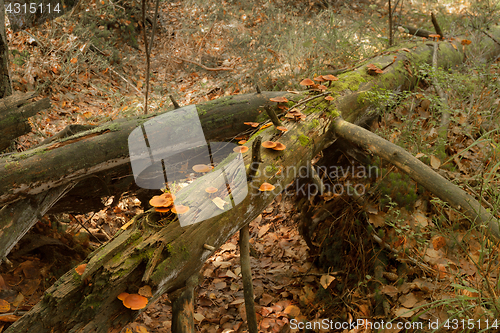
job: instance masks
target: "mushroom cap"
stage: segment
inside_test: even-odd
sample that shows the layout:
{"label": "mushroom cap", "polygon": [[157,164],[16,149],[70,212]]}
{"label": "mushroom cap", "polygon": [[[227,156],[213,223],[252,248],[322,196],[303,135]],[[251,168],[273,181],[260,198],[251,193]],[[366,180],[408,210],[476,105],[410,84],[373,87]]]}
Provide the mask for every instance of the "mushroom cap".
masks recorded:
{"label": "mushroom cap", "polygon": [[270,101],[281,103],[285,103],[289,101],[288,100],[286,97],[273,97],[275,98],[270,98]]}
{"label": "mushroom cap", "polygon": [[286,127],[282,126],[277,126],[276,129],[280,130],[282,132],[287,132],[288,130]]}
{"label": "mushroom cap", "polygon": [[321,90],[324,90],[329,89],[324,85],[318,85],[318,87],[317,88]]}
{"label": "mushroom cap", "polygon": [[286,148],[287,147],[283,144],[278,142],[276,142],[276,146],[271,149],[275,150],[280,151],[282,150],[285,150]]}
{"label": "mushroom cap", "polygon": [[167,192],[160,195],[160,196],[168,199],[169,200],[175,201],[174,200],[176,199],[175,195],[169,192]]}
{"label": "mushroom cap", "polygon": [[274,187],[272,184],[266,182],[262,184],[261,185],[259,189],[261,191],[271,191],[275,189],[275,185]]}
{"label": "mushroom cap", "polygon": [[85,269],[87,265],[88,264],[82,264],[78,266],[75,269],[76,272],[80,275],[82,275],[85,270]]}
{"label": "mushroom cap", "polygon": [[155,207],[155,211],[161,213],[165,213],[170,211],[170,208],[168,207]]}
{"label": "mushroom cap", "polygon": [[267,148],[272,148],[276,146],[276,143],[272,141],[265,141],[261,143],[262,147]]}
{"label": "mushroom cap", "polygon": [[238,144],[244,144],[248,141],[246,140],[242,140],[238,141]]}
{"label": "mushroom cap", "polygon": [[137,294],[129,294],[123,301],[123,305],[128,308],[132,310],[138,310],[144,308],[148,303],[148,302],[147,298]]}
{"label": "mushroom cap", "polygon": [[333,97],[329,95],[330,96],[326,96],[325,99],[326,100],[330,101],[334,100],[334,97]]}
{"label": "mushroom cap", "polygon": [[169,193],[165,193],[159,196],[154,196],[151,200],[150,198],[149,204],[153,207],[157,208],[158,207],[168,207],[173,204],[174,200],[175,200],[175,196]]}
{"label": "mushroom cap", "polygon": [[216,193],[218,190],[218,189],[212,186],[208,187],[205,190],[205,192],[212,194],[212,193]]}
{"label": "mushroom cap", "polygon": [[250,149],[246,146],[238,146],[234,148],[233,147],[233,151],[237,153],[244,153],[248,151]]}
{"label": "mushroom cap", "polygon": [[194,170],[196,172],[202,173],[207,172],[212,170],[213,169],[209,166],[204,164],[193,165],[192,170]]}
{"label": "mushroom cap", "polygon": [[125,292],[121,292],[123,293],[120,293],[117,297],[119,300],[124,301],[126,297],[127,297],[131,294]]}
{"label": "mushroom cap", "polygon": [[180,205],[174,205],[174,206],[171,210],[173,213],[178,214],[183,214],[189,211],[189,207],[188,206]]}
{"label": "mushroom cap", "polygon": [[260,123],[254,122],[244,122],[245,125],[249,125],[253,127],[257,127],[261,124]]}
{"label": "mushroom cap", "polygon": [[325,82],[326,80],[322,77],[324,76],[319,75],[318,77],[314,78],[314,80],[320,82]]}
{"label": "mushroom cap", "polygon": [[312,79],[307,78],[303,80],[298,84],[305,86],[307,86],[314,85],[314,81],[310,80]]}
{"label": "mushroom cap", "polygon": [[335,76],[330,74],[326,75],[321,76],[327,81],[336,81],[339,79]]}

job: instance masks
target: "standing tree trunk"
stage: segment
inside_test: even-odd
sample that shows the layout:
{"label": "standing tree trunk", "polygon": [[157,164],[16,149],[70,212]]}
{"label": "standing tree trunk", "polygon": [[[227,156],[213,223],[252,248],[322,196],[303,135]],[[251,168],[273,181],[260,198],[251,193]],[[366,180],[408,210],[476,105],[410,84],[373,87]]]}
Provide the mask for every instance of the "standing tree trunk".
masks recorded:
{"label": "standing tree trunk", "polygon": [[0,39],[0,98],[6,97],[12,94],[12,87],[11,82],[9,62],[8,45],[6,34],[5,23],[5,11],[4,0],[0,0],[0,34],[1,38]]}

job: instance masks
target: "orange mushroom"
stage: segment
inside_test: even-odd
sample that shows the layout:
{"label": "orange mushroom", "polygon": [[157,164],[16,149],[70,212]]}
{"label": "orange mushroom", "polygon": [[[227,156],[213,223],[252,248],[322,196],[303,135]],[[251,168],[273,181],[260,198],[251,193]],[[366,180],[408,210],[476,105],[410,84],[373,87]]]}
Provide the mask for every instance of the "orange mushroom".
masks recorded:
{"label": "orange mushroom", "polygon": [[126,297],[127,297],[131,294],[125,292],[121,292],[123,293],[120,293],[117,297],[119,300],[124,301]]}
{"label": "orange mushroom", "polygon": [[189,211],[189,207],[188,206],[180,205],[174,205],[174,207],[170,210],[174,213],[180,215],[185,213]]}
{"label": "orange mushroom", "polygon": [[321,86],[320,84],[317,88],[322,91],[326,90],[328,88],[326,86],[321,84]]}
{"label": "orange mushroom", "polygon": [[272,148],[274,150],[281,151],[286,149],[286,146],[284,144],[277,142],[276,141],[276,146]]}
{"label": "orange mushroom", "polygon": [[278,126],[275,128],[282,132],[287,132],[288,130],[286,127],[282,126]]}
{"label": "orange mushroom", "polygon": [[168,207],[155,207],[155,211],[161,213],[166,213],[170,211],[170,208]]}
{"label": "orange mushroom", "polygon": [[311,79],[307,78],[303,80],[298,84],[305,86],[308,86],[309,87],[314,85],[315,83]]}
{"label": "orange mushroom", "polygon": [[148,303],[148,299],[147,298],[137,294],[129,294],[123,301],[123,305],[128,308],[132,310],[137,310],[145,308]]}
{"label": "orange mushroom", "polygon": [[256,122],[244,122],[245,125],[249,125],[253,127],[258,127],[260,124]]}
{"label": "orange mushroom", "polygon": [[321,82],[325,82],[326,80],[322,77],[324,76],[319,75],[321,76],[319,76],[313,79],[316,81]]}
{"label": "orange mushroom", "polygon": [[212,194],[217,192],[218,190],[218,189],[212,186],[208,187],[205,190],[207,193]]}
{"label": "orange mushroom", "polygon": [[244,144],[248,141],[246,140],[242,140],[238,141],[238,144]]}
{"label": "orange mushroom", "polygon": [[76,272],[80,275],[82,275],[85,270],[85,269],[87,265],[88,264],[82,264],[78,266],[75,269]]}
{"label": "orange mushroom", "polygon": [[191,168],[196,172],[203,173],[213,170],[212,169],[210,166],[203,164],[197,164],[199,165],[195,165]]}
{"label": "orange mushroom", "polygon": [[176,198],[175,195],[169,192],[165,192],[167,193],[163,193],[163,194],[159,196],[166,198],[168,200],[172,200],[173,202]]}
{"label": "orange mushroom", "polygon": [[275,189],[275,185],[274,187],[273,185],[266,182],[262,184],[261,185],[259,189],[259,191],[271,191]]}
{"label": "orange mushroom", "polygon": [[330,96],[326,96],[325,99],[325,100],[329,101],[333,101],[334,99],[334,97],[333,97],[329,95]]}
{"label": "orange mushroom", "polygon": [[288,99],[285,97],[273,97],[275,98],[270,98],[270,102],[271,101],[279,103],[284,103],[288,102]]}
{"label": "orange mushroom", "polygon": [[250,149],[246,146],[240,146],[233,148],[233,151],[237,153],[244,153],[248,151]]}
{"label": "orange mushroom", "polygon": [[338,81],[338,78],[336,76],[329,74],[327,75],[323,75],[322,77],[327,81],[329,81],[329,85],[328,85],[330,88],[332,81]]}
{"label": "orange mushroom", "polygon": [[149,204],[153,207],[166,207],[170,205],[169,202],[170,200],[167,198],[160,195],[161,196],[154,196],[152,197],[154,198],[150,199]]}
{"label": "orange mushroom", "polygon": [[265,141],[261,143],[262,147],[267,148],[274,148],[276,145],[276,143],[272,141]]}

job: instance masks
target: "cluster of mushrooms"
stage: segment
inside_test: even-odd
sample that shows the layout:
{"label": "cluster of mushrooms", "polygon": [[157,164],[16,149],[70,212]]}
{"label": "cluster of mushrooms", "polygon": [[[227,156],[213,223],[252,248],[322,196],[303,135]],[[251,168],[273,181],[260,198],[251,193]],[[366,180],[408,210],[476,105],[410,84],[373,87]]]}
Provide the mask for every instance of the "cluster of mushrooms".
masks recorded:
{"label": "cluster of mushrooms", "polygon": [[176,214],[183,214],[189,211],[189,207],[182,205],[174,205],[175,196],[171,193],[164,193],[158,196],[154,196],[148,203],[154,208],[156,212],[162,213],[166,213],[170,211]]}

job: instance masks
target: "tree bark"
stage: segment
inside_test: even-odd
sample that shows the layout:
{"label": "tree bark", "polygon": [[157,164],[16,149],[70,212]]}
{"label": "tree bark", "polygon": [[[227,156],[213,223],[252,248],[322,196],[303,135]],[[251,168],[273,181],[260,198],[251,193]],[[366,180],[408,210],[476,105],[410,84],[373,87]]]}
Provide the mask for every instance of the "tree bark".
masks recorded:
{"label": "tree bark", "polygon": [[[285,122],[288,131],[281,135],[273,126],[254,135],[245,145],[249,146],[261,135],[263,140],[278,140],[287,146],[286,150],[280,152],[267,149],[261,149],[263,161],[254,180],[248,184],[248,193],[241,203],[219,215],[186,227],[181,227],[176,218],[149,211],[135,217],[128,228],[120,231],[109,243],[102,246],[86,259],[87,268],[81,277],[73,271],[68,272],[47,290],[42,300],[5,332],[99,332],[118,331],[127,323],[137,317],[142,310],[136,311],[124,308],[116,296],[122,292],[136,293],[139,287],[147,283],[154,291],[150,303],[166,292],[172,292],[184,286],[189,277],[199,271],[205,261],[215,251],[206,249],[205,244],[218,248],[236,232],[260,214],[288,184],[296,178],[302,167],[305,171],[310,160],[333,141],[333,121],[340,110],[344,119],[353,122],[363,122],[369,102],[364,100],[364,94],[376,86],[386,89],[397,90],[411,87],[415,80],[410,67],[424,62],[432,63],[432,50],[426,43],[403,45],[408,49],[414,48],[411,53],[393,48],[383,55],[367,62],[378,64],[380,68],[392,62],[395,54],[398,59],[379,76],[370,76],[364,66],[353,72],[343,74],[330,90],[337,99],[331,105],[322,98],[314,99],[303,105],[308,118],[302,122]],[[219,208],[202,196],[191,196],[192,193],[203,193],[203,182],[195,182],[175,195],[188,201],[190,207],[199,207],[186,213],[195,216],[206,209],[216,213]],[[462,61],[463,56],[461,43],[456,39],[454,48],[449,41],[441,43],[438,58],[442,67],[449,67]],[[489,56],[500,53],[500,47],[490,40],[481,41]],[[73,172],[68,180],[53,177],[52,182],[60,185],[84,177]],[[258,188],[265,181],[277,186],[274,192],[261,192]],[[111,167],[102,162],[88,168],[90,172],[107,170]],[[230,161],[239,158],[232,154],[216,167],[213,172],[228,166]],[[82,140],[67,146],[75,145],[82,141],[87,145],[105,135],[101,128],[97,135],[86,142]],[[32,191],[39,193],[45,190],[37,184]],[[244,158],[245,165],[249,165],[251,159],[248,153]],[[30,157],[31,166],[41,165]],[[500,30],[496,29],[492,33],[496,36],[500,35]],[[7,191],[14,200],[16,193]],[[96,146],[106,148],[102,142]],[[47,154],[51,153],[50,149],[45,148]],[[203,177],[210,177],[212,172]],[[26,191],[18,188],[18,192]]]}
{"label": "tree bark", "polygon": [[50,100],[46,98],[33,102],[27,103],[29,99],[33,98],[36,94],[32,92],[24,94],[18,92],[5,98],[0,101],[0,131],[2,135],[0,138],[0,152],[10,146],[12,140],[27,133],[31,132],[31,127],[28,122],[28,118],[45,109],[50,108]]}
{"label": "tree bark", "polygon": [[6,97],[12,94],[12,88],[10,72],[9,61],[8,43],[6,35],[5,18],[5,4],[4,0],[0,0],[0,7],[1,5],[0,14],[0,98]]}

